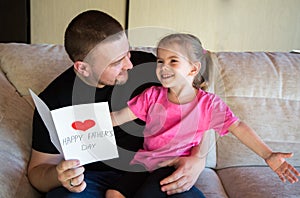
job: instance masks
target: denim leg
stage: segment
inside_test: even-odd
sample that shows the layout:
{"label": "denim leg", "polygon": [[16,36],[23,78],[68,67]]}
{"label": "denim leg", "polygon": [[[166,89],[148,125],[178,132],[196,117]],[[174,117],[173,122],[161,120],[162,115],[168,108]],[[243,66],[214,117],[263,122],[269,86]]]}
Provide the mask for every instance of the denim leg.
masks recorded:
{"label": "denim leg", "polygon": [[164,192],[161,191],[161,187],[159,183],[162,179],[170,175],[175,171],[175,167],[165,167],[156,170],[150,174],[143,184],[136,193],[134,197],[135,198],[186,198],[205,198],[205,197],[201,191],[194,186],[188,191],[182,193],[178,193],[173,195],[168,195]]}
{"label": "denim leg", "polygon": [[161,191],[160,181],[164,178],[170,175],[174,172],[175,168],[173,167],[165,167],[158,169],[149,174],[149,175],[145,180],[143,184],[137,191],[134,197],[135,198],[166,198],[167,196],[167,194],[166,193]]}
{"label": "denim leg", "polygon": [[74,193],[69,191],[65,188],[61,186],[50,191],[46,194],[46,198],[55,198],[59,197],[60,198],[87,198],[85,197],[91,198],[95,197],[96,198],[105,198],[105,193],[108,188],[114,183],[115,183],[122,174],[112,171],[86,171],[84,174],[85,179],[84,179],[87,184],[87,186],[85,190],[80,193]]}
{"label": "denim leg", "polygon": [[205,198],[204,194],[197,188],[194,185],[190,190],[185,192],[172,195],[169,195],[168,198]]}

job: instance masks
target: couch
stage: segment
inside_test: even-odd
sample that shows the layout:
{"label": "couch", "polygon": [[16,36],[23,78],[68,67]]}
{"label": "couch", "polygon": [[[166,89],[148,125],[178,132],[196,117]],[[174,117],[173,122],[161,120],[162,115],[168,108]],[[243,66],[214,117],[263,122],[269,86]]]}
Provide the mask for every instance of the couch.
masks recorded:
{"label": "couch", "polygon": [[[209,91],[216,93],[228,104],[236,115],[255,129],[258,134],[274,151],[293,152],[294,157],[286,160],[300,170],[300,54],[284,52],[211,52],[211,64],[208,69],[209,85]],[[7,198],[16,197],[35,198],[43,195],[31,186],[27,176],[27,165],[30,158],[31,142],[31,125],[34,106],[28,91],[29,87],[37,94],[46,87],[48,83],[72,64],[61,45],[41,44],[35,44],[1,43],[0,48],[0,142],[1,147],[0,154],[0,197]],[[276,197],[280,198],[295,197],[300,197],[300,182],[294,184],[282,183],[275,173],[267,166],[264,161],[243,145],[231,134],[221,137],[210,131],[207,136],[206,141],[209,148],[205,170],[201,174],[196,185],[209,198],[251,198],[256,197],[263,198]]]}

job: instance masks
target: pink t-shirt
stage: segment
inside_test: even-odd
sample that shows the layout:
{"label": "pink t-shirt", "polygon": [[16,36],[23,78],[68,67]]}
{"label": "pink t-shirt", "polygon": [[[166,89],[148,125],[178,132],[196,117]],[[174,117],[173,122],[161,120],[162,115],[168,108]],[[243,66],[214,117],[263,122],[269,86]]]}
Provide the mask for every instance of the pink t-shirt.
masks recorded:
{"label": "pink t-shirt", "polygon": [[170,102],[167,97],[168,89],[163,87],[153,86],[148,89],[128,102],[128,106],[137,117],[146,122],[146,125],[144,131],[144,142],[143,149],[138,150],[130,164],[142,164],[150,171],[156,169],[159,163],[172,158],[180,156],[185,156],[190,155],[191,148],[199,144],[205,131],[213,129],[222,136],[228,133],[229,126],[238,120],[226,104],[216,95],[200,90],[194,100],[189,103],[180,105]]}

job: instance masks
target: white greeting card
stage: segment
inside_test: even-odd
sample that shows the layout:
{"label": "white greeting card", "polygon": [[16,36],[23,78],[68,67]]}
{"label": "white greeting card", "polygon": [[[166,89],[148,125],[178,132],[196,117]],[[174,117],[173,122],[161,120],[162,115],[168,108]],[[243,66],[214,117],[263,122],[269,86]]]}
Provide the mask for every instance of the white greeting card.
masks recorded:
{"label": "white greeting card", "polygon": [[66,160],[72,159],[76,159],[80,160],[80,164],[82,165],[98,161],[101,161],[118,157],[118,152],[114,133],[109,110],[108,103],[104,102],[88,104],[75,105],[61,108],[50,111],[46,104],[33,92],[29,90],[37,109],[49,132],[51,140],[59,152],[63,154]]}

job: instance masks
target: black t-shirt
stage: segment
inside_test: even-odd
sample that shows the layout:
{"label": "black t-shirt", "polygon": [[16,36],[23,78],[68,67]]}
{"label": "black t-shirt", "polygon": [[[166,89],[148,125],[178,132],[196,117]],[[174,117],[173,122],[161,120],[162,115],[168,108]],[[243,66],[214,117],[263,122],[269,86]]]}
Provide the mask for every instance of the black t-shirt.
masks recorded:
{"label": "black t-shirt", "polygon": [[[112,94],[115,86],[106,86],[102,88],[98,88],[90,86],[85,83],[78,78],[75,73],[73,67],[70,67],[53,81],[49,85],[39,96],[51,110],[73,105],[100,102],[108,102],[111,111],[112,109]],[[141,128],[135,129],[127,129],[124,132],[123,128],[116,126],[114,129],[116,140],[118,146],[119,158],[117,159],[108,160],[101,162],[96,162],[85,165],[85,168],[89,170],[126,170],[130,169],[129,163],[133,157],[135,151],[142,147],[143,140]],[[33,120],[33,135],[32,148],[40,152],[55,154],[60,154],[52,143],[47,129],[38,112],[35,109]],[[149,53],[135,51],[131,51],[131,60],[134,66],[146,63],[148,67],[155,68],[155,64],[156,60],[155,56]],[[133,130],[136,135],[131,135],[132,133],[128,133],[128,130]],[[155,75],[155,73],[151,74],[150,73],[144,75]]]}

